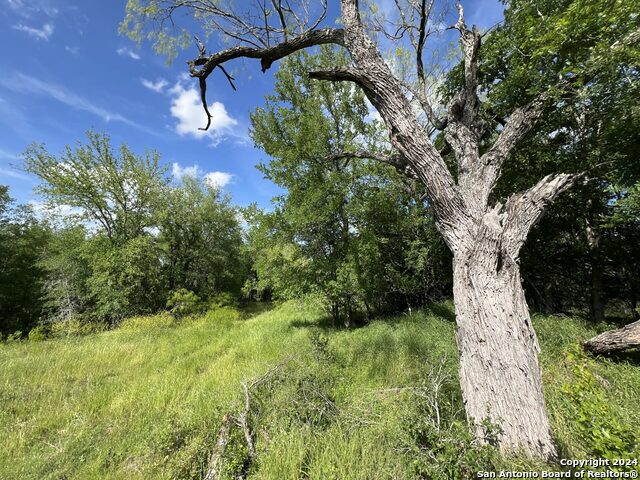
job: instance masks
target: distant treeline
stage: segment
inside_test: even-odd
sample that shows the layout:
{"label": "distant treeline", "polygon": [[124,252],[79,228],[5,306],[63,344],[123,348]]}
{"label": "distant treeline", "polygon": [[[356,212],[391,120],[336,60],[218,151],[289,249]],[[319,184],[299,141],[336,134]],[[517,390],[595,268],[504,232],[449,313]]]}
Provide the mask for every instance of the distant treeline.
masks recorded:
{"label": "distant treeline", "polygon": [[[257,168],[287,192],[273,200],[273,209],[237,208],[217,188],[189,175],[176,182],[161,165],[157,152],[137,155],[124,146],[114,149],[106,135],[89,132],[87,141],[56,156],[34,144],[24,154],[24,169],[40,179],[38,191],[52,215],[36,214],[30,205],[14,206],[6,187],[0,187],[0,326],[1,333],[28,332],[34,325],[68,321],[105,325],[117,324],[124,317],[169,309],[178,315],[237,301],[283,299],[312,294],[324,299],[328,313],[336,324],[353,324],[377,315],[417,308],[430,301],[451,296],[451,256],[437,232],[436,221],[420,186],[388,165],[366,158],[338,156],[336,152],[389,149],[383,124],[372,116],[362,93],[347,84],[311,81],[305,73],[321,66],[348,64],[345,53],[323,46],[316,55],[302,53],[285,59],[276,74],[275,93],[252,114],[251,137],[271,160]],[[585,183],[562,196],[532,232],[521,254],[522,276],[530,307],[547,312],[580,311],[599,322],[608,313],[637,317],[640,294],[640,165],[638,161],[640,114],[626,76],[614,72],[604,88],[589,90],[590,96],[560,103],[553,114],[542,118],[537,134],[529,136],[503,173],[498,194],[528,187],[548,172],[565,169],[590,172]],[[499,43],[486,42],[483,80],[490,85],[503,74]],[[495,118],[521,100],[507,85],[493,91]],[[459,81],[454,68],[439,93],[445,102]],[[446,152],[446,139],[436,135],[435,144]],[[525,73],[512,81],[531,80]]]}

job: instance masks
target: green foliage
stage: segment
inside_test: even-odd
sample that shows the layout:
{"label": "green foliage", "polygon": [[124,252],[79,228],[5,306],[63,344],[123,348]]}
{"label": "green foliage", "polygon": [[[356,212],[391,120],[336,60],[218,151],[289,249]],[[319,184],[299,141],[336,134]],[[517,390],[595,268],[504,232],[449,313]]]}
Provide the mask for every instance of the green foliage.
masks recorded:
{"label": "green foliage", "polygon": [[154,214],[157,210],[167,181],[164,175],[166,169],[160,166],[158,152],[151,152],[141,156],[134,155],[125,144],[116,151],[111,147],[109,136],[88,131],[86,145],[78,144],[74,150],[68,145],[63,154],[58,157],[51,155],[43,145],[33,145],[25,152],[24,161],[25,169],[43,180],[37,189],[52,207],[70,206],[78,209],[77,219],[96,223],[112,243],[125,242],[141,235],[154,224]]}
{"label": "green foliage", "polygon": [[158,239],[163,250],[164,270],[170,291],[184,288],[193,292],[203,299],[221,292],[229,292],[235,295],[239,294],[246,275],[246,269],[242,249],[242,232],[238,219],[236,207],[232,207],[229,196],[222,196],[218,189],[212,187],[195,178],[186,176],[177,187],[166,193],[165,203],[159,213],[158,227],[160,232]]}
{"label": "green foliage", "polygon": [[46,280],[44,289],[45,313],[48,319],[53,322],[65,322],[72,319],[81,319],[84,313],[92,308],[93,302],[90,292],[88,281],[92,274],[93,243],[87,238],[87,232],[85,226],[79,225],[62,228],[56,231],[49,241],[43,254],[40,259],[40,264],[46,273]]}
{"label": "green foliage", "polygon": [[6,342],[9,343],[13,343],[21,341],[23,337],[23,332],[19,330],[7,335]]}
{"label": "green foliage", "polygon": [[30,208],[23,206],[13,207],[11,199],[8,194],[8,188],[0,186],[0,333],[8,333],[17,330],[26,331],[41,318],[43,306],[42,297],[45,284],[45,273],[38,261],[51,237],[51,229],[46,223],[38,220]]}
{"label": "green foliage", "polygon": [[39,325],[29,330],[28,337],[29,341],[36,342],[43,341],[47,338],[48,334],[47,328],[43,325]]}
{"label": "green foliage", "polygon": [[158,251],[154,240],[146,236],[139,236],[116,248],[111,248],[108,243],[97,241],[93,249],[92,268],[92,276],[87,280],[90,293],[95,302],[94,314],[99,318],[106,319],[113,322],[129,316],[154,312],[162,307],[162,279],[160,275],[161,265]]}
{"label": "green foliage", "polygon": [[[127,0],[126,9],[126,15],[119,27],[120,33],[139,43],[143,40],[151,41],[156,52],[167,57],[168,62],[173,60],[179,50],[187,47],[191,42],[191,35],[184,29],[176,30],[173,21],[166,22],[171,15],[162,4],[163,0]],[[195,9],[196,18],[199,9]]]}
{"label": "green foliage", "polygon": [[[513,110],[543,92],[552,94],[546,111],[503,168],[502,176],[494,193],[497,201],[530,187],[547,174],[558,172],[586,172],[591,180],[575,187],[553,204],[530,236],[522,252],[522,269],[530,305],[549,312],[578,308],[591,311],[593,320],[602,320],[595,312],[598,299],[618,305],[623,301],[628,312],[632,311],[640,295],[640,284],[633,273],[639,260],[636,245],[640,237],[640,225],[624,213],[633,203],[634,186],[640,179],[637,158],[639,145],[640,111],[635,100],[640,92],[637,6],[634,0],[513,0],[506,3],[505,21],[484,37],[480,52],[480,72],[481,88],[486,98],[483,114],[490,127],[483,143],[483,151],[490,147],[500,126]],[[462,71],[459,65],[450,75],[444,89],[445,97],[449,98],[460,84]],[[567,82],[564,89],[558,89],[560,78]]]}
{"label": "green foliage", "polygon": [[574,407],[575,420],[578,426],[582,441],[592,456],[612,461],[623,458],[635,458],[640,441],[637,432],[626,419],[622,421],[613,414],[606,398],[606,392],[602,384],[603,380],[594,372],[595,362],[589,359],[577,344],[567,348],[565,355],[567,364],[572,374],[572,380],[563,386],[562,391],[568,396]]}
{"label": "green foliage", "polygon": [[361,149],[383,149],[382,134],[376,122],[367,122],[368,108],[361,91],[343,83],[320,82],[309,80],[306,71],[329,66],[344,65],[348,60],[344,52],[323,47],[315,57],[304,53],[286,58],[276,74],[275,94],[267,98],[267,107],[256,109],[252,116],[252,138],[272,159],[259,167],[266,177],[285,189],[286,193],[276,199],[274,212],[265,214],[253,207],[244,212],[249,226],[249,253],[253,260],[254,275],[245,286],[245,292],[260,295],[267,293],[280,298],[291,298],[310,293],[322,294],[335,323],[351,324],[363,313],[370,317],[374,312],[392,311],[424,303],[426,299],[446,290],[449,276],[449,256],[436,231],[430,210],[411,193],[411,189],[391,167],[363,159],[326,160],[332,154]]}
{"label": "green foliage", "polygon": [[[87,144],[68,148],[58,157],[52,155],[42,146],[31,146],[25,155],[25,168],[43,180],[38,189],[54,212],[69,207],[76,208],[74,214],[54,223],[57,228],[48,236],[42,248],[32,245],[29,260],[43,280],[33,279],[32,289],[41,289],[35,293],[27,291],[30,304],[43,310],[47,320],[54,322],[80,321],[114,324],[127,317],[154,313],[164,308],[171,291],[189,290],[205,303],[220,293],[238,296],[247,271],[242,250],[242,233],[236,210],[218,190],[195,178],[185,178],[177,185],[172,185],[155,152],[137,156],[124,145],[115,151],[108,136],[89,132]],[[4,280],[0,283],[0,301],[3,287],[10,284]],[[186,307],[182,304],[177,310],[181,316]],[[37,320],[37,315],[30,314],[27,321]],[[20,244],[13,238],[10,243],[13,248]],[[44,305],[37,303],[42,296]],[[186,300],[173,299],[180,304]]]}
{"label": "green foliage", "polygon": [[108,329],[105,323],[96,321],[92,321],[79,317],[72,317],[65,320],[54,321],[48,325],[49,337],[56,338],[78,337],[103,332]]}
{"label": "green foliage", "polygon": [[180,318],[198,313],[202,310],[201,299],[194,293],[188,290],[182,288],[170,293],[166,303],[166,306],[176,318]]}
{"label": "green foliage", "polygon": [[237,308],[238,304],[237,297],[228,292],[221,292],[211,297],[208,303],[209,309],[215,309],[229,307],[233,308]]}

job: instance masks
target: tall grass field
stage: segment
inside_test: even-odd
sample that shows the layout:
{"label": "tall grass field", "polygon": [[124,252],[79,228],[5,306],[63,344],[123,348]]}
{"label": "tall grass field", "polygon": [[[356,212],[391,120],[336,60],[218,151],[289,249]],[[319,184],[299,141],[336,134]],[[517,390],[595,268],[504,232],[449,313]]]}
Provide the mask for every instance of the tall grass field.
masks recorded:
{"label": "tall grass field", "polygon": [[[377,320],[357,329],[335,329],[326,324],[321,308],[313,302],[295,301],[254,313],[225,308],[178,321],[167,315],[128,319],[114,331],[0,345],[0,479],[187,479],[204,477],[226,413],[242,412],[245,399],[242,385],[271,371],[271,377],[255,390],[250,418],[255,432],[256,458],[243,466],[247,446],[239,432],[231,433],[225,454],[225,474],[230,478],[242,468],[249,479],[362,479],[475,478],[477,470],[562,468],[557,465],[541,465],[516,457],[504,458],[490,446],[477,445],[468,430],[457,379],[457,363],[452,306],[444,303],[422,312]],[[640,368],[633,358],[611,360],[584,356],[577,345],[607,326],[594,327],[577,318],[533,316],[542,349],[541,360],[547,405],[562,458],[637,456],[637,427],[640,423]],[[490,424],[486,436],[500,435]]]}

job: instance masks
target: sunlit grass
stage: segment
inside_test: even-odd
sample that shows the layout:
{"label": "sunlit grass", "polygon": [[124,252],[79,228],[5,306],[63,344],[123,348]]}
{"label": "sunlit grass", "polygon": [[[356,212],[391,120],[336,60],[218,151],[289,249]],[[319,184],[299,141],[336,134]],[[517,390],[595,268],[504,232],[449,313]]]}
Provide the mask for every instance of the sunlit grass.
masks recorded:
{"label": "sunlit grass", "polygon": [[[286,357],[293,356],[320,379],[327,368],[331,396],[342,416],[322,428],[291,428],[289,419],[278,408],[287,398],[274,398],[272,411],[265,410],[265,428],[258,433],[259,459],[252,472],[258,478],[412,478],[411,460],[401,446],[408,441],[406,426],[410,420],[412,397],[382,394],[378,390],[421,384],[426,372],[445,358],[446,370],[453,380],[447,394],[461,407],[456,378],[457,358],[451,314],[417,314],[381,320],[353,330],[324,328],[321,309],[311,303],[291,302],[249,318],[232,309],[223,309],[177,323],[168,315],[130,319],[118,329],[86,336],[0,346],[0,479],[99,479],[201,478],[224,413],[241,409],[241,380],[257,376]],[[572,438],[574,425],[560,387],[571,377],[563,364],[564,347],[594,332],[580,320],[552,317],[534,318],[543,350],[541,359],[548,407],[556,435],[565,447],[578,455],[582,449]],[[600,359],[598,369],[616,412],[632,421],[640,420],[640,374],[637,366]],[[328,340],[331,359],[326,368],[314,363],[310,331],[318,332]]]}

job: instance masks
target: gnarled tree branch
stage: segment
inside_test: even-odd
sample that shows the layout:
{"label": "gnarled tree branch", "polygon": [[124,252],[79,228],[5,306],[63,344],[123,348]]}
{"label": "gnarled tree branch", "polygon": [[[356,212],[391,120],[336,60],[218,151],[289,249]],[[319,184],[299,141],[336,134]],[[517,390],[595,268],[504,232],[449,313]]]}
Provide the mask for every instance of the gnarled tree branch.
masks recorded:
{"label": "gnarled tree branch", "polygon": [[311,30],[271,47],[260,48],[248,46],[236,46],[207,56],[204,45],[196,38],[199,50],[199,56],[188,63],[191,76],[199,79],[202,105],[207,115],[207,125],[200,130],[208,130],[211,122],[211,118],[206,99],[206,79],[215,68],[220,68],[226,76],[235,90],[233,79],[224,69],[223,64],[228,61],[239,58],[245,58],[260,59],[261,67],[263,72],[270,68],[274,62],[302,49],[318,45],[333,43],[339,45],[344,45],[344,31],[340,29],[327,28],[318,30]]}
{"label": "gnarled tree branch", "polygon": [[541,217],[547,205],[551,204],[560,194],[568,189],[585,176],[585,173],[572,174],[562,173],[547,175],[531,188],[513,195],[508,199],[504,207],[505,218],[502,239],[503,250],[513,259],[517,259],[521,247],[524,243],[531,228]]}
{"label": "gnarled tree branch", "polygon": [[418,177],[406,160],[400,154],[393,154],[389,155],[377,152],[358,150],[359,151],[335,153],[324,158],[328,161],[334,161],[344,159],[370,159],[393,166],[399,173],[412,179],[418,180]]}

